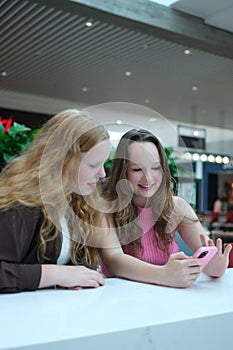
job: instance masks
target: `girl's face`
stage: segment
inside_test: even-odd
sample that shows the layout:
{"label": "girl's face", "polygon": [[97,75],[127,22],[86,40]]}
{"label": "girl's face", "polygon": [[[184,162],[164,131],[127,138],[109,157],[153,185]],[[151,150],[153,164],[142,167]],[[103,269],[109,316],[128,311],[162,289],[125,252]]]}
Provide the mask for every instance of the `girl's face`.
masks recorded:
{"label": "girl's face", "polygon": [[138,205],[142,207],[146,205],[147,200],[155,194],[159,187],[161,183],[162,179],[162,169],[159,154],[156,146],[151,142],[134,142],[129,145],[128,151],[129,155],[129,162],[127,172],[127,177],[130,182],[131,187],[133,192],[133,202]]}
{"label": "girl's face", "polygon": [[104,140],[96,145],[89,151],[85,153],[82,153],[81,160],[77,173],[76,180],[73,187],[73,191],[78,194],[85,195],[89,195],[96,187],[98,180],[105,177],[104,162],[108,159],[110,151],[110,144],[109,140]]}

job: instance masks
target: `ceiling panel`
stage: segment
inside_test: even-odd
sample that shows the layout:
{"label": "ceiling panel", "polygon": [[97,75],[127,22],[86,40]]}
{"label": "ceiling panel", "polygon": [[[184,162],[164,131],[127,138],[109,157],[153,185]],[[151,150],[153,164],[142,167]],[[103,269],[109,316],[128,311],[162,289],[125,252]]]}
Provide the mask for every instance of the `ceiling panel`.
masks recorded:
{"label": "ceiling panel", "polygon": [[233,0],[204,0],[206,1],[200,0],[181,0],[174,3],[171,7],[181,11],[186,12],[192,15],[200,17],[204,19],[205,23],[228,31],[233,32]]}
{"label": "ceiling panel", "polygon": [[[194,48],[181,45],[162,38],[158,35],[128,27],[103,19],[98,16],[91,18],[87,8],[86,12],[77,5],[74,12],[64,6],[56,6],[56,1],[0,0],[1,10],[1,27],[0,88],[4,91],[16,91],[75,102],[79,105],[86,106],[100,103],[117,101],[137,103],[155,109],[169,119],[193,122],[192,105],[196,105],[197,115],[194,122],[215,126],[220,126],[219,116],[223,111],[225,115],[225,127],[233,129],[233,106],[232,102],[233,82],[233,63],[231,59],[214,55]],[[91,19],[94,24],[90,27],[86,27],[86,22]],[[192,51],[190,55],[185,55],[184,50],[188,48]],[[127,77],[124,72],[131,72]],[[195,92],[193,87],[197,88]]]}

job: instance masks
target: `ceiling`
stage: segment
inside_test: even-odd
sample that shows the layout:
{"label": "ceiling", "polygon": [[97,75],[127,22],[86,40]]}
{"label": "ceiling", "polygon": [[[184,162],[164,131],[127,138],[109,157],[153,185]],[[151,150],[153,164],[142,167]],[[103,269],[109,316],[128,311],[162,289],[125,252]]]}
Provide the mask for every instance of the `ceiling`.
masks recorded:
{"label": "ceiling", "polygon": [[206,1],[200,0],[181,0],[175,2],[171,7],[179,10],[204,19],[204,22],[207,24],[233,33],[233,0],[204,0]]}
{"label": "ceiling", "polygon": [[[106,102],[129,102],[147,106],[159,112],[168,119],[232,129],[233,127],[233,0],[178,0],[170,9],[150,1],[134,0],[104,0],[71,2],[67,0],[0,0],[1,51],[0,62],[0,107],[11,107],[10,103],[6,106],[3,93],[17,92],[68,101],[80,108]],[[169,19],[167,27],[163,28],[162,18]],[[91,21],[93,25],[87,27],[87,21]],[[56,109],[54,104],[47,112]],[[188,48],[191,54],[183,54]],[[183,26],[179,25],[180,20]]]}

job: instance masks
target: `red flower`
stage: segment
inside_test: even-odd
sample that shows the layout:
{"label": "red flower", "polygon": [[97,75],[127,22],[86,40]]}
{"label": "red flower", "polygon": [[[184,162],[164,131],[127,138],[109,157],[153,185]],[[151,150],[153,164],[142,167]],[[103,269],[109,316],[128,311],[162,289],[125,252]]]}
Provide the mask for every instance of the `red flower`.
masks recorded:
{"label": "red flower", "polygon": [[0,123],[4,125],[5,125],[4,130],[5,133],[8,131],[11,126],[13,121],[13,117],[12,116],[7,119],[2,119],[1,115],[0,117]]}

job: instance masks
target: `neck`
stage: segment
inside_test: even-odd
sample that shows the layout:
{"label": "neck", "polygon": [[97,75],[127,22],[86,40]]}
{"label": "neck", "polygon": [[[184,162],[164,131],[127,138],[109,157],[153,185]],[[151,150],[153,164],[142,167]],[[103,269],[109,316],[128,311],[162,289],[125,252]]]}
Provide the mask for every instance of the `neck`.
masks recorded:
{"label": "neck", "polygon": [[139,198],[135,196],[134,196],[132,200],[132,201],[135,205],[139,207],[144,208],[144,207],[147,208],[151,206],[151,199],[149,198],[150,199],[146,198]]}

